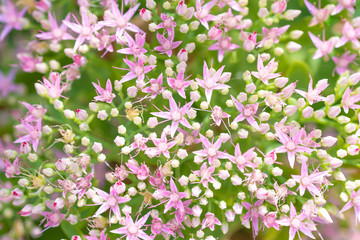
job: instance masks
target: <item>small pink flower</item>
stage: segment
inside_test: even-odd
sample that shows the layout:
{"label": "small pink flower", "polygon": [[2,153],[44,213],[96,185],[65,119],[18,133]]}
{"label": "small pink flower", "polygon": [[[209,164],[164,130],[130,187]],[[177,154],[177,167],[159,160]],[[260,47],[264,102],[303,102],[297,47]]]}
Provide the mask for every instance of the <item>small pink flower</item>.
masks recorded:
{"label": "small pink flower", "polygon": [[310,3],[306,0],[304,0],[304,2],[309,11],[313,16],[313,17],[309,25],[309,27],[317,25],[317,24],[322,23],[328,19],[330,12],[329,10],[325,8],[321,9],[316,8],[313,4]]}
{"label": "small pink flower", "polygon": [[139,27],[134,24],[129,22],[130,20],[133,16],[140,5],[140,3],[139,3],[132,7],[125,13],[123,13],[123,5],[121,8],[121,13],[118,6],[118,5],[115,0],[111,0],[110,3],[112,17],[99,22],[98,25],[101,26],[105,26],[113,28],[115,28],[116,37],[117,41],[120,41],[125,31],[138,32],[143,32]]}
{"label": "small pink flower", "polygon": [[221,107],[217,106],[214,106],[212,110],[212,115],[211,113],[212,118],[217,126],[220,126],[221,122],[223,118],[229,118],[230,116],[230,115],[223,111]]}
{"label": "small pink flower", "polygon": [[278,147],[274,150],[278,153],[287,153],[290,166],[292,169],[294,166],[296,153],[305,153],[305,152],[309,153],[315,150],[305,146],[301,146],[302,142],[301,137],[305,134],[306,134],[305,130],[303,128],[294,134],[293,133],[294,136],[289,135],[285,134],[275,123],[275,128],[277,139],[277,140],[283,144],[283,146]]}
{"label": "small pink flower", "polygon": [[175,101],[172,96],[170,96],[169,101],[169,105],[170,109],[166,109],[169,111],[167,112],[152,112],[151,114],[157,117],[163,118],[167,120],[165,121],[172,120],[170,132],[171,130],[171,136],[174,136],[177,129],[179,125],[180,124],[188,128],[193,128],[185,117],[186,112],[188,111],[193,103],[193,101],[190,102],[186,104],[182,107],[178,107]]}
{"label": "small pink flower", "polygon": [[113,212],[115,216],[120,220],[121,216],[119,204],[124,203],[130,201],[130,198],[123,197],[119,196],[119,195],[114,186],[110,186],[110,193],[107,193],[100,189],[94,187],[95,192],[96,192],[103,201],[102,203],[96,204],[94,205],[101,205],[99,209],[95,212],[94,216],[98,216],[103,213],[109,209],[110,209],[109,214],[109,220],[111,217],[111,213]]}
{"label": "small pink flower", "polygon": [[106,88],[104,90],[100,85],[99,79],[98,81],[98,85],[94,83],[92,83],[95,88],[98,95],[99,96],[97,96],[93,98],[97,101],[102,101],[107,103],[111,103],[116,94],[112,93],[112,85],[110,79],[108,79],[106,84]]}
{"label": "small pink flower", "polygon": [[203,149],[202,150],[194,151],[193,153],[199,156],[208,158],[209,164],[212,165],[215,159],[226,159],[230,156],[226,153],[218,150],[221,148],[222,140],[220,137],[215,143],[212,143],[204,136],[200,134],[200,139],[202,143],[203,147]]}
{"label": "small pink flower", "polygon": [[310,79],[309,83],[308,90],[307,92],[300,90],[296,89],[295,91],[299,94],[307,99],[310,105],[317,102],[326,100],[326,98],[321,96],[320,93],[326,89],[329,86],[328,81],[327,79],[323,79],[317,82],[316,86],[313,90],[313,81],[310,75],[309,74]]}
{"label": "small pink flower", "polygon": [[49,80],[48,80],[44,77],[43,76],[43,81],[41,84],[47,89],[47,93],[52,99],[56,99],[60,97],[65,97],[61,95],[65,88],[65,84],[61,84],[61,75],[58,74],[60,73],[55,72],[51,72],[49,76]]}
{"label": "small pink flower", "polygon": [[202,5],[204,2],[200,0],[196,0],[196,11],[194,14],[194,15],[206,29],[209,29],[209,25],[208,22],[210,21],[214,21],[216,17],[214,15],[210,14],[210,10],[215,6],[218,1],[219,0],[212,0]]}
{"label": "small pink flower", "polygon": [[141,239],[146,240],[153,240],[153,238],[147,235],[142,228],[145,224],[150,214],[150,212],[148,212],[148,213],[135,222],[133,220],[128,213],[126,215],[125,226],[111,231],[110,232],[117,234],[123,234],[126,239],[137,240]]}
{"label": "small pink flower", "polygon": [[226,52],[229,52],[240,47],[239,45],[232,43],[231,42],[231,37],[222,37],[218,39],[218,42],[210,46],[208,49],[214,51],[212,50],[217,50],[218,52],[218,61],[221,62],[222,62],[223,59]]}
{"label": "small pink flower", "polygon": [[321,41],[320,39],[310,32],[308,33],[312,41],[317,49],[313,57],[313,59],[317,59],[320,58],[324,56],[327,58],[328,57],[327,55],[331,53],[333,50],[336,43],[334,39],[330,39],[326,41],[325,40]]}
{"label": "small pink flower", "polygon": [[265,66],[264,67],[263,61],[259,53],[258,57],[257,66],[257,72],[253,71],[251,73],[252,75],[261,80],[261,81],[267,85],[269,84],[268,80],[281,76],[280,75],[279,73],[273,73],[273,69],[275,64],[275,60],[274,58]]}
{"label": "small pink flower", "polygon": [[336,65],[335,70],[339,75],[340,75],[349,70],[349,64],[354,62],[356,64],[354,61],[356,57],[356,54],[354,54],[348,55],[351,53],[348,51],[341,56],[339,57],[332,57],[332,59]]}
{"label": "small pink flower", "polygon": [[246,119],[248,123],[252,126],[257,130],[261,129],[255,119],[255,116],[258,109],[258,103],[254,104],[249,104],[245,106],[240,102],[236,100],[232,95],[231,97],[235,105],[236,109],[240,112],[238,116],[234,119],[234,122],[238,122],[242,121]]}
{"label": "small pink flower", "polygon": [[142,82],[145,78],[145,74],[151,71],[155,66],[156,65],[151,65],[145,66],[143,61],[140,57],[136,59],[138,60],[135,62],[133,62],[127,59],[128,58],[123,59],[126,64],[130,67],[130,69],[126,69],[115,67],[115,68],[123,70],[128,70],[129,72],[124,76],[122,78],[119,83],[123,83],[133,79],[137,78],[137,81]]}
{"label": "small pink flower", "polygon": [[99,30],[102,26],[98,24],[92,24],[90,20],[87,12],[86,9],[82,8],[81,7],[80,12],[82,23],[80,24],[76,18],[75,16],[74,18],[77,23],[73,23],[67,20],[63,20],[63,23],[68,27],[74,32],[78,34],[74,46],[74,51],[75,51],[86,41],[90,41],[94,36],[95,32]]}
{"label": "small pink flower", "polygon": [[276,220],[277,223],[283,226],[290,226],[289,235],[289,240],[293,240],[297,232],[299,235],[299,231],[303,232],[305,235],[313,239],[315,239],[315,238],[311,232],[312,231],[304,221],[306,217],[305,213],[303,212],[298,215],[297,214],[296,210],[292,202],[290,204],[290,217],[286,217],[282,219],[278,220]]}
{"label": "small pink flower", "polygon": [[161,34],[157,33],[156,36],[157,39],[160,44],[160,46],[156,46],[154,49],[157,51],[158,51],[163,54],[165,54],[169,57],[171,57],[172,53],[172,50],[178,47],[182,42],[183,41],[175,41],[174,43],[174,33],[171,33],[169,32],[166,39],[165,34]]}
{"label": "small pink flower", "polygon": [[184,79],[184,71],[182,70],[181,69],[176,77],[176,78],[169,77],[168,76],[167,81],[170,87],[176,91],[181,97],[185,99],[186,98],[185,91],[188,86],[193,82],[191,81],[185,81],[191,76],[189,76]]}
{"label": "small pink flower", "polygon": [[205,228],[209,227],[210,230],[213,231],[215,230],[215,225],[221,225],[221,223],[218,218],[216,218],[214,214],[209,212],[205,214],[205,218],[203,220],[201,229],[205,229]]}
{"label": "small pink flower", "polygon": [[203,73],[203,79],[196,78],[196,80],[200,86],[201,87],[205,89],[205,93],[208,104],[210,102],[213,91],[214,90],[219,90],[227,88],[229,88],[229,86],[221,83],[219,83],[223,71],[225,67],[226,66],[223,66],[218,70],[215,73],[209,69],[205,61],[204,60]]}
{"label": "small pink flower", "polygon": [[5,23],[5,25],[0,35],[0,42],[3,41],[12,29],[21,30],[22,28],[20,19],[25,15],[27,8],[22,9],[19,13],[12,2],[12,1],[8,0],[4,0],[1,5],[0,8],[1,12],[0,17],[0,22]]}
{"label": "small pink flower", "polygon": [[301,175],[292,175],[292,177],[295,181],[299,183],[299,187],[298,188],[300,196],[304,196],[305,190],[307,190],[314,196],[322,196],[321,192],[319,191],[322,190],[318,187],[318,183],[322,182],[324,177],[329,173],[329,171],[321,172],[314,171],[314,172],[309,175],[308,172],[308,167],[305,161],[302,164],[301,171]]}
{"label": "small pink flower", "polygon": [[345,91],[342,98],[342,106],[344,110],[345,113],[347,113],[349,112],[349,108],[354,110],[360,108],[360,105],[356,104],[356,103],[360,101],[360,93],[352,94],[353,93],[349,86]]}
{"label": "small pink flower", "polygon": [[356,191],[358,192],[352,191],[352,192],[350,196],[351,199],[346,203],[339,213],[342,213],[346,211],[352,207],[354,207],[355,213],[355,219],[356,225],[359,220],[360,222],[360,190]]}
{"label": "small pink flower", "polygon": [[[50,24],[49,28],[50,32],[45,32],[41,31],[40,33],[36,34],[36,37],[42,40],[51,40],[56,42],[60,42],[62,40],[70,40],[74,38],[67,32],[66,33],[67,27],[64,23],[59,27],[57,22],[56,20],[55,13],[53,13],[53,16],[49,11],[48,15],[48,19]],[[70,14],[68,14],[64,20],[69,22],[70,18]]]}

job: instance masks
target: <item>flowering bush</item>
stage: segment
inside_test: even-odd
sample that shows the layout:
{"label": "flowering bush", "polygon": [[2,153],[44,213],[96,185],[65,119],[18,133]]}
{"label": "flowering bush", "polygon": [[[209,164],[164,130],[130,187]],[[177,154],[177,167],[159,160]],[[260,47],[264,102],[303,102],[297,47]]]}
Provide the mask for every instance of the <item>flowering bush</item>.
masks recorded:
{"label": "flowering bush", "polygon": [[312,238],[339,239],[340,235],[359,240],[360,234],[356,227],[360,214],[359,145],[360,72],[357,63],[360,45],[360,9],[355,0],[291,0],[188,0],[157,1],[153,0],[59,0],[3,0],[1,5],[0,66],[1,119],[0,172],[0,239],[79,239],[98,240],[124,238],[128,240],[175,239],[245,239],[245,228],[251,229],[248,236],[261,239]]}

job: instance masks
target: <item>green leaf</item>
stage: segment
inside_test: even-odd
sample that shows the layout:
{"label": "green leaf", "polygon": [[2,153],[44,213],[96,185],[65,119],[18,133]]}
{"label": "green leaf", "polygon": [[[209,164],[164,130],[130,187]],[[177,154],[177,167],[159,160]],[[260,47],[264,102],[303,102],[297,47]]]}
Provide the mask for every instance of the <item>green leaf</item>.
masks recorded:
{"label": "green leaf", "polygon": [[62,230],[66,236],[70,239],[73,238],[71,237],[76,235],[80,236],[83,240],[84,236],[82,232],[78,227],[77,225],[72,225],[68,222],[66,221],[62,221],[61,225],[60,225]]}
{"label": "green leaf", "polygon": [[355,10],[354,17],[359,17],[360,15],[360,1],[356,1],[356,5]]}

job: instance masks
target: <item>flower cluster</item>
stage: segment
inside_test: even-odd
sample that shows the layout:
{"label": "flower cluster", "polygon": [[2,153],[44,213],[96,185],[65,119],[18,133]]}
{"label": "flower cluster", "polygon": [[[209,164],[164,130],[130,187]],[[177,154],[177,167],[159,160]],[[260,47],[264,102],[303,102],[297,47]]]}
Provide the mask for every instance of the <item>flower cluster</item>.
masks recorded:
{"label": "flower cluster", "polygon": [[248,228],[254,238],[272,231],[279,236],[284,232],[292,239],[304,235],[310,238],[338,239],[333,232],[334,225],[344,234],[360,234],[355,226],[360,218],[360,180],[355,176],[359,167],[360,139],[360,71],[356,61],[360,52],[360,14],[355,8],[356,0],[332,0],[316,3],[309,0],[288,1],[284,0],[206,0],[184,1],[93,0],[63,1],[38,0],[20,1],[4,0],[0,6],[0,51],[10,52],[1,66],[7,74],[0,72],[0,128],[0,213],[0,239],[19,239],[44,237],[56,228],[64,233],[53,238],[100,240],[123,238],[132,240],[175,239],[217,239]]}

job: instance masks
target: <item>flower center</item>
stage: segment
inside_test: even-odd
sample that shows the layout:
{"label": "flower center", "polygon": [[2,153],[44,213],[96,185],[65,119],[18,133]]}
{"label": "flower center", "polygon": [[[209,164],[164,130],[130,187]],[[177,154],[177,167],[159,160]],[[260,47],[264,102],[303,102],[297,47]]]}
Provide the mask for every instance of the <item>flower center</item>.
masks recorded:
{"label": "flower center", "polygon": [[311,179],[307,176],[306,176],[302,178],[301,181],[302,185],[307,186],[309,186],[311,183]]}
{"label": "flower center", "polygon": [[180,198],[178,194],[176,193],[172,193],[169,198],[171,202],[172,201],[175,202],[179,200]]}
{"label": "flower center", "polygon": [[287,150],[291,151],[295,150],[296,146],[294,142],[292,141],[288,141],[290,142],[286,143],[286,146],[285,146]]}
{"label": "flower center", "polygon": [[174,121],[178,121],[181,120],[182,116],[180,111],[175,111],[171,113],[171,116]]}
{"label": "flower center", "polygon": [[39,134],[38,130],[32,130],[30,133],[31,138],[34,139],[38,139],[39,138]]}
{"label": "flower center", "polygon": [[207,154],[211,157],[215,157],[217,154],[217,149],[213,147],[211,147],[207,149]]}
{"label": "flower center", "polygon": [[116,197],[111,196],[111,197],[107,199],[107,203],[110,207],[114,207],[116,205],[117,201],[115,198]]}
{"label": "flower center", "polygon": [[354,205],[359,206],[360,206],[360,196],[357,196],[354,198],[353,199],[352,201]]}
{"label": "flower center", "polygon": [[244,113],[243,113],[245,117],[250,117],[252,114],[253,116],[254,110],[251,106],[246,106],[244,110]]}
{"label": "flower center", "polygon": [[143,71],[143,67],[137,65],[136,67],[135,65],[134,72],[137,76],[138,76],[142,75]]}
{"label": "flower center", "polygon": [[301,221],[299,219],[295,218],[291,220],[291,226],[295,228],[299,228],[301,224]]}
{"label": "flower center", "polygon": [[81,33],[83,34],[81,35],[88,36],[91,34],[91,28],[87,27],[83,27]]}
{"label": "flower center", "polygon": [[120,17],[116,19],[117,26],[122,28],[125,27],[125,26],[127,23],[126,19],[122,16],[120,16]]}
{"label": "flower center", "polygon": [[211,78],[206,80],[205,81],[205,87],[209,89],[212,89],[215,85],[215,81]]}
{"label": "flower center", "polygon": [[246,160],[243,156],[239,155],[241,156],[237,156],[236,158],[236,162],[238,165],[242,165],[245,164]]}
{"label": "flower center", "polygon": [[139,228],[134,224],[131,225],[127,228],[128,232],[132,235],[136,235],[138,232]]}
{"label": "flower center", "polygon": [[163,142],[161,142],[158,146],[158,148],[161,152],[165,152],[167,149],[168,148],[167,143]]}
{"label": "flower center", "polygon": [[54,28],[52,32],[54,37],[56,38],[60,38],[61,37],[63,33],[61,29],[59,28]]}

